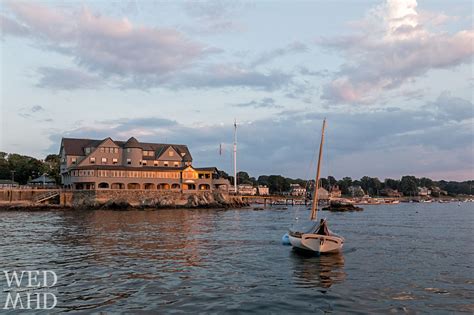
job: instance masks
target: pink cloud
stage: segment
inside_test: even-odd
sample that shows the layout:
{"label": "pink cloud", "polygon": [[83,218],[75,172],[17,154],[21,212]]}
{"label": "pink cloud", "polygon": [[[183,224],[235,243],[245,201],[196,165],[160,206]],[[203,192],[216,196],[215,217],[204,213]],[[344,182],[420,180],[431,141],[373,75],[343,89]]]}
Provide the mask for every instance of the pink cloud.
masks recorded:
{"label": "pink cloud", "polygon": [[[418,77],[433,69],[450,68],[465,63],[471,62],[474,51],[474,30],[462,30],[454,34],[430,31],[422,24],[423,18],[418,14],[415,0],[397,1],[389,0],[385,5],[374,8],[365,20],[352,25],[357,25],[358,33],[349,36],[345,36],[328,39],[320,39],[316,42],[321,45],[342,51],[346,60],[333,80],[323,88],[322,98],[332,103],[370,103],[385,91],[394,89],[399,87],[407,81]],[[443,14],[438,20],[447,21],[447,17]]]}
{"label": "pink cloud", "polygon": [[28,36],[46,47],[53,48],[62,53],[69,55],[80,65],[87,68],[91,71],[111,75],[117,74],[130,76],[149,75],[156,77],[164,76],[182,70],[213,51],[205,45],[187,38],[183,33],[173,29],[162,29],[139,25],[135,25],[126,18],[117,19],[96,14],[86,8],[76,11],[54,8],[35,3],[24,3],[12,2],[7,4],[9,16],[2,16],[2,30],[6,35],[23,36]]}

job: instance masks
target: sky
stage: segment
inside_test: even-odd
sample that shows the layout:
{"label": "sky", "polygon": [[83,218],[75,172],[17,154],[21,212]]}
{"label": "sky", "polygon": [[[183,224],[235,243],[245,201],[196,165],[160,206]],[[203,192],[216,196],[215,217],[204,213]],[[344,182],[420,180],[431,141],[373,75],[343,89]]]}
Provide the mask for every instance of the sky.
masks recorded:
{"label": "sky", "polygon": [[307,179],[314,177],[315,162],[323,118],[328,118],[321,175],[358,178],[365,175],[382,178],[399,178],[404,175],[426,176],[434,179],[461,180],[474,179],[473,58],[474,54],[473,3],[469,1],[404,0],[366,1],[359,0],[317,1],[2,1],[0,5],[0,116],[0,151],[18,153],[42,158],[51,153],[58,153],[61,137],[125,140],[132,136],[143,142],[186,144],[190,148],[196,167],[215,166],[232,174],[233,122],[237,119],[238,167],[253,176],[276,174]]}

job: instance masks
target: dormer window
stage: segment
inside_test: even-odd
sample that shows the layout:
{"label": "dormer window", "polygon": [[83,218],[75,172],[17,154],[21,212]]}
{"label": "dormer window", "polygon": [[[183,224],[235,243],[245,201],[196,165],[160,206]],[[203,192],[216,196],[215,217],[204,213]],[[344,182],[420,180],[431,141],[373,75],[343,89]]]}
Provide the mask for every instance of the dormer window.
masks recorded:
{"label": "dormer window", "polygon": [[113,158],[113,163],[114,165],[118,164],[118,159],[117,158]]}
{"label": "dormer window", "polygon": [[101,160],[102,164],[106,164],[107,162],[107,158],[104,158],[104,156]]}
{"label": "dormer window", "polygon": [[155,160],[154,162],[154,166],[158,166],[158,161]]}
{"label": "dormer window", "polygon": [[76,164],[77,162],[77,158],[73,157],[72,159],[71,157],[71,162],[72,164]]}
{"label": "dormer window", "polygon": [[186,154],[185,153],[181,153],[181,155],[183,158]]}
{"label": "dormer window", "polygon": [[179,162],[174,162],[174,167],[179,167]]}
{"label": "dormer window", "polygon": [[168,154],[171,158],[172,157],[174,156],[174,151],[170,150],[169,149]]}
{"label": "dormer window", "polygon": [[142,161],[142,165],[145,166],[147,165],[147,161],[143,160],[145,161]]}
{"label": "dormer window", "polygon": [[101,147],[100,150],[101,153],[104,153],[105,149],[104,147]]}
{"label": "dormer window", "polygon": [[86,155],[90,154],[91,150],[91,148],[90,147],[86,147],[85,149],[85,153]]}
{"label": "dormer window", "polygon": [[165,161],[163,162],[165,167],[168,167],[169,166],[169,162],[167,161]]}
{"label": "dormer window", "polygon": [[131,165],[131,159],[128,158],[127,160],[127,164],[130,165]]}
{"label": "dormer window", "polygon": [[95,164],[95,157],[91,157],[90,159],[90,163],[93,164]]}

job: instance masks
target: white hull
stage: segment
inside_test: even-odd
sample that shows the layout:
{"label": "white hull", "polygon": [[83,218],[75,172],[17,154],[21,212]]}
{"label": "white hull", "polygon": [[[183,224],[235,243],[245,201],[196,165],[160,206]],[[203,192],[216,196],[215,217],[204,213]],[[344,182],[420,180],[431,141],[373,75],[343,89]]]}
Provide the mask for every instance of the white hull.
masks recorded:
{"label": "white hull", "polygon": [[303,234],[300,238],[289,235],[289,240],[292,246],[301,249],[321,253],[329,253],[341,251],[344,241],[341,237],[331,236],[316,234],[311,234]]}

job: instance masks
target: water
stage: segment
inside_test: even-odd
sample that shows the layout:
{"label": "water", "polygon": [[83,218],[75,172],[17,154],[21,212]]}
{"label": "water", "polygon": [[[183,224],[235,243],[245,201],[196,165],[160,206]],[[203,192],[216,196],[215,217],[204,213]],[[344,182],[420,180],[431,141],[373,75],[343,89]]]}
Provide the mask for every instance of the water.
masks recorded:
{"label": "water", "polygon": [[[366,206],[364,212],[342,213],[321,212],[328,219],[331,229],[347,238],[341,255],[304,256],[281,244],[281,238],[296,216],[304,219],[310,214],[304,207],[281,210],[171,210],[118,212],[101,211],[0,212],[0,237],[1,270],[50,269],[57,273],[59,280],[54,290],[58,300],[55,312],[120,312],[157,311],[161,313],[220,313],[224,312],[295,313],[389,313],[427,313],[474,312],[474,208],[472,203],[452,204],[407,204],[379,206]],[[4,294],[0,293],[0,304],[4,303]]]}

